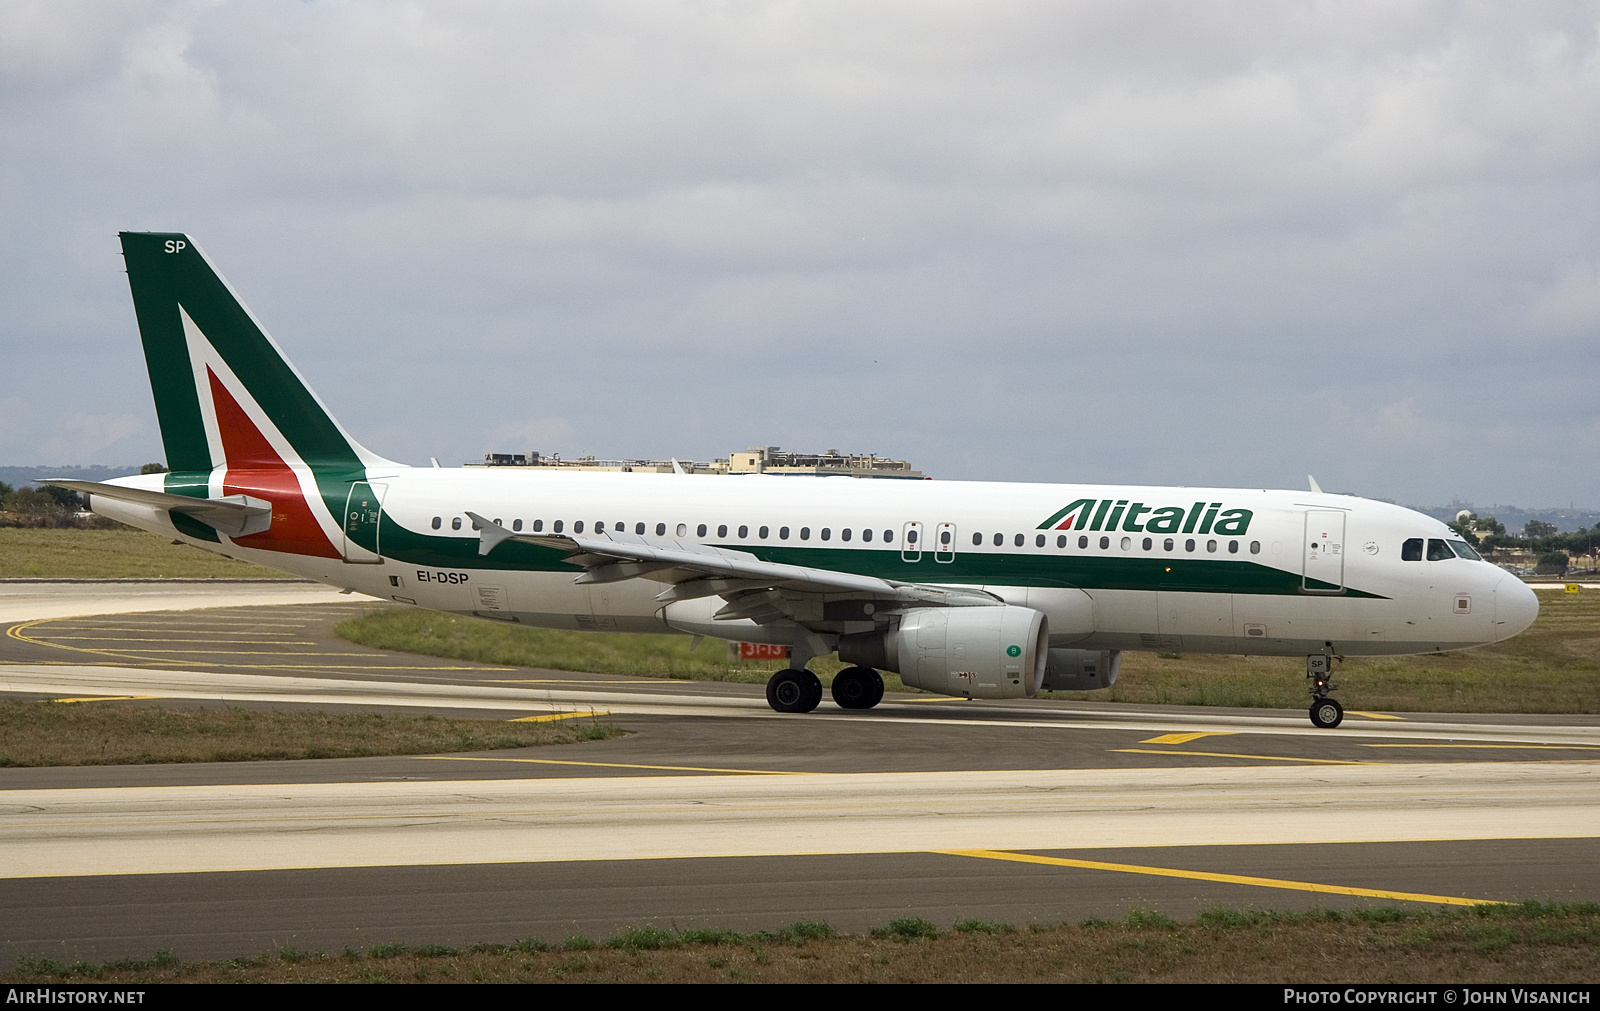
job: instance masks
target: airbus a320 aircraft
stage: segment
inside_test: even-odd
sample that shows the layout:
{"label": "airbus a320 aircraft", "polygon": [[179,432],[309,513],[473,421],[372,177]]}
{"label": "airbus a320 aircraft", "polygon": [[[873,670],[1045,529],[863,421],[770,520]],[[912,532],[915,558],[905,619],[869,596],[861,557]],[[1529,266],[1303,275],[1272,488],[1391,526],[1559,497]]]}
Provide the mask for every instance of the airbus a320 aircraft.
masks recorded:
{"label": "airbus a320 aircraft", "polygon": [[179,233],[122,233],[122,245],[170,473],[97,482],[47,482],[89,493],[94,512],[193,545],[348,589],[442,612],[548,628],[684,634],[791,646],[791,666],[771,677],[766,697],[777,712],[804,713],[820,705],[824,689],[806,663],[834,651],[849,665],[832,682],[832,700],[845,709],[871,709],[884,694],[880,671],[896,671],[907,685],[950,696],[999,699],[1110,686],[1124,649],[1306,657],[1315,725],[1337,727],[1344,711],[1329,694],[1335,658],[1450,651],[1506,639],[1531,625],[1539,609],[1534,593],[1431,518],[1390,504],[1313,491],[567,472],[539,468],[427,469],[392,462],[362,447],[337,423],[191,239]]}

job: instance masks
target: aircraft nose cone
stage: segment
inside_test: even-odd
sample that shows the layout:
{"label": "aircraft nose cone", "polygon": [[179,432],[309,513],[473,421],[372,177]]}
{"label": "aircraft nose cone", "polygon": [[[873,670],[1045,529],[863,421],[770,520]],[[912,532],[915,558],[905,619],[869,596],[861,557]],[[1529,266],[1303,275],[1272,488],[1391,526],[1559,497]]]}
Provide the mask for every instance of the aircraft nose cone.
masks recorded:
{"label": "aircraft nose cone", "polygon": [[1535,592],[1521,580],[1508,573],[1499,580],[1494,591],[1497,627],[1496,640],[1509,638],[1523,631],[1531,625],[1538,616],[1539,604]]}

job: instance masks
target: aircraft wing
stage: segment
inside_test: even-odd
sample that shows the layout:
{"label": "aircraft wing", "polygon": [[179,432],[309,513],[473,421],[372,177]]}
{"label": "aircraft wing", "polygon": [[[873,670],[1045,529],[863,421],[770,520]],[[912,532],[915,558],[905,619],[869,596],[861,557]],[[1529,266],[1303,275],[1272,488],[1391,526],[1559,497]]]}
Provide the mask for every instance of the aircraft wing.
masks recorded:
{"label": "aircraft wing", "polygon": [[669,584],[656,598],[664,602],[720,595],[730,602],[717,617],[740,618],[770,613],[772,618],[784,617],[787,610],[769,594],[760,594],[762,600],[751,599],[760,590],[783,590],[805,594],[848,595],[859,599],[938,606],[990,606],[1002,601],[977,588],[949,587],[897,581],[840,571],[766,561],[748,552],[693,543],[651,541],[621,532],[592,535],[515,533],[471,511],[466,514],[480,527],[480,555],[486,555],[508,539],[564,550],[569,561],[586,567],[576,583],[599,583],[646,577]]}
{"label": "aircraft wing", "polygon": [[81,480],[49,479],[37,483],[68,489],[90,495],[182,513],[195,518],[231,537],[239,537],[267,530],[270,526],[272,506],[270,502],[242,494],[218,498],[197,498]]}

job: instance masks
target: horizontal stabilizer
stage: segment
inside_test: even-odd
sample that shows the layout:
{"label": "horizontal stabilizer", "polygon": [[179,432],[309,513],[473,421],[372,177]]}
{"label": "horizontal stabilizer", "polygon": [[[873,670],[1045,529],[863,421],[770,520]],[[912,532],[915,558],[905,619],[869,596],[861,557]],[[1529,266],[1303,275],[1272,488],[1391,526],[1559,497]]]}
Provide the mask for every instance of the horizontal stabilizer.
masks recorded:
{"label": "horizontal stabilizer", "polygon": [[37,483],[67,489],[85,494],[181,513],[201,521],[233,539],[266,531],[271,525],[272,503],[246,495],[234,495],[216,499],[203,499],[88,481],[60,479],[47,479]]}

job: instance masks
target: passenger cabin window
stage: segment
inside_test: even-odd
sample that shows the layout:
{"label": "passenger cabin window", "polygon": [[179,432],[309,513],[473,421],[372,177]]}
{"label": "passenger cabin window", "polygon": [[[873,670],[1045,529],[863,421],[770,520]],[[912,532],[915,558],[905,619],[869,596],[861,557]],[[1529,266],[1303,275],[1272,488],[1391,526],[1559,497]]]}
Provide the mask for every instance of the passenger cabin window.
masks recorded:
{"label": "passenger cabin window", "polygon": [[1057,536],[1057,548],[1065,548],[1067,543],[1067,538],[1065,534]]}
{"label": "passenger cabin window", "polygon": [[892,529],[884,529],[882,540],[886,543],[892,543],[894,539],[894,533]]}
{"label": "passenger cabin window", "polygon": [[758,535],[759,539],[767,539],[769,536],[769,528],[765,526],[759,527]]}
{"label": "passenger cabin window", "polygon": [[552,527],[553,532],[560,533],[563,531],[563,520],[557,520],[553,522]]}
{"label": "passenger cabin window", "polygon": [[780,540],[788,540],[790,529],[786,526],[780,528],[778,534]]}
{"label": "passenger cabin window", "polygon": [[436,530],[441,529],[442,523],[442,518],[438,516],[434,516],[431,523],[432,528]]}
{"label": "passenger cabin window", "polygon": [[1146,537],[1142,539],[1142,550],[1148,551],[1152,549],[1153,543],[1152,538]]}
{"label": "passenger cabin window", "polygon": [[728,529],[727,525],[723,524],[718,526],[717,531],[717,535],[719,538],[723,538],[727,536]]}
{"label": "passenger cabin window", "polygon": [[1045,546],[1046,537],[1042,533],[1035,536],[1036,547],[1041,548]]}
{"label": "passenger cabin window", "polygon": [[542,532],[543,528],[543,521],[540,519],[536,519],[531,526],[534,533]]}
{"label": "passenger cabin window", "polygon": [[636,535],[644,535],[646,531],[646,524],[640,522],[636,523],[635,530]]}
{"label": "passenger cabin window", "polygon": [[1088,536],[1080,536],[1078,542],[1078,547],[1081,549],[1087,549],[1089,542]]}
{"label": "passenger cabin window", "polygon": [[972,544],[975,546],[981,546],[983,539],[983,535],[976,531],[972,536]]}
{"label": "passenger cabin window", "polygon": [[831,539],[831,528],[822,528],[820,531],[820,540],[827,541]]}
{"label": "passenger cabin window", "polygon": [[584,525],[583,521],[575,521],[573,528],[574,532],[580,534],[584,532]]}
{"label": "passenger cabin window", "polygon": [[1239,542],[1236,540],[1230,540],[1228,543],[1228,551],[1230,554],[1234,554],[1238,553],[1239,547]]}
{"label": "passenger cabin window", "polygon": [[841,539],[847,542],[851,540],[852,532],[848,527],[841,530]]}
{"label": "passenger cabin window", "polygon": [[1110,538],[1106,536],[1102,536],[1099,540],[1099,546],[1102,550],[1110,548]]}
{"label": "passenger cabin window", "polygon": [[742,539],[748,538],[748,525],[741,525],[738,529],[738,537]]}
{"label": "passenger cabin window", "polygon": [[664,536],[666,532],[666,525],[663,523],[657,523],[655,528],[656,536]]}
{"label": "passenger cabin window", "polygon": [[523,520],[519,518],[514,520],[512,526],[513,531],[520,532],[523,528]]}
{"label": "passenger cabin window", "polygon": [[1456,555],[1442,539],[1428,539],[1427,561],[1435,561],[1453,559]]}
{"label": "passenger cabin window", "polygon": [[1185,550],[1188,552],[1193,552],[1196,548],[1196,541],[1191,538],[1185,540]]}
{"label": "passenger cabin window", "polygon": [[871,542],[873,539],[873,532],[871,528],[864,528],[861,534],[863,542]]}
{"label": "passenger cabin window", "polygon": [[460,517],[453,517],[451,523],[452,530],[460,530],[462,526],[462,521]]}
{"label": "passenger cabin window", "polygon": [[702,538],[706,537],[707,533],[707,524],[698,524],[696,532],[696,536]]}
{"label": "passenger cabin window", "polygon": [[688,529],[687,524],[679,523],[676,527],[676,536],[681,537],[687,536]]}
{"label": "passenger cabin window", "polygon": [[1422,560],[1424,542],[1422,538],[1409,538],[1403,542],[1401,557],[1403,561],[1415,561]]}
{"label": "passenger cabin window", "polygon": [[993,536],[993,543],[995,547],[1003,546],[1004,538],[1003,534],[997,532]]}
{"label": "passenger cabin window", "polygon": [[1171,538],[1166,538],[1163,542],[1163,550],[1170,552],[1175,549],[1175,541]]}
{"label": "passenger cabin window", "polygon": [[808,540],[810,536],[810,527],[801,527],[799,533],[800,540]]}
{"label": "passenger cabin window", "polygon": [[1251,541],[1249,548],[1251,554],[1259,554],[1261,550],[1261,543],[1258,541]]}

